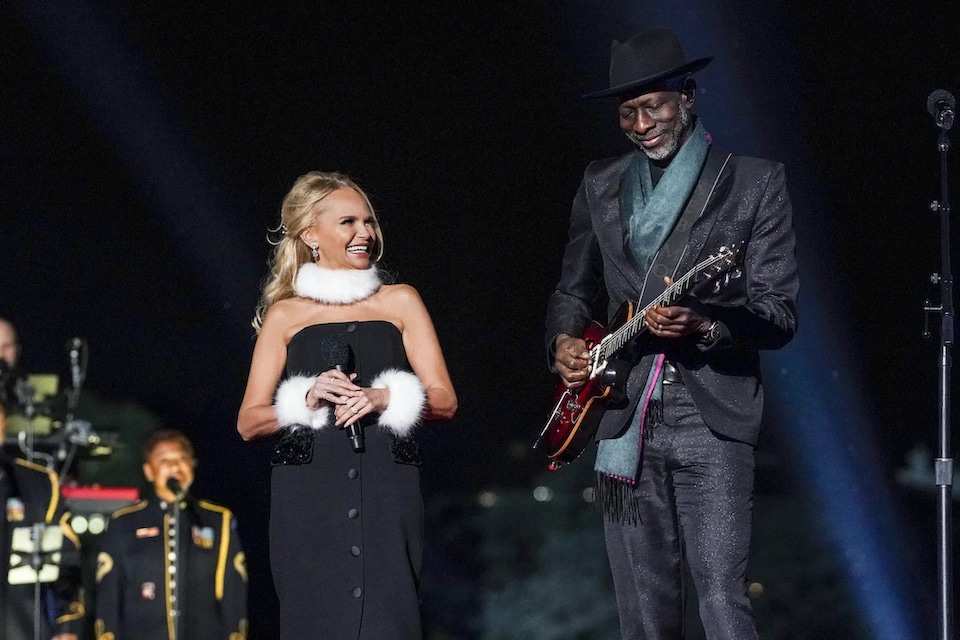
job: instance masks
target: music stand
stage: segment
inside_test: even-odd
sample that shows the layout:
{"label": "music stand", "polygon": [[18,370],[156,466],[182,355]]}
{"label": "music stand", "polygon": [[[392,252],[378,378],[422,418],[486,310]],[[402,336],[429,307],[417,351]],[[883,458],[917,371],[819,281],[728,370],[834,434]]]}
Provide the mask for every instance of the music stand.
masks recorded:
{"label": "music stand", "polygon": [[40,596],[41,584],[53,582],[59,579],[61,555],[63,543],[63,533],[59,525],[36,523],[30,526],[15,527],[12,532],[9,569],[7,579],[9,585],[34,584],[34,640],[40,640],[40,628],[41,606]]}

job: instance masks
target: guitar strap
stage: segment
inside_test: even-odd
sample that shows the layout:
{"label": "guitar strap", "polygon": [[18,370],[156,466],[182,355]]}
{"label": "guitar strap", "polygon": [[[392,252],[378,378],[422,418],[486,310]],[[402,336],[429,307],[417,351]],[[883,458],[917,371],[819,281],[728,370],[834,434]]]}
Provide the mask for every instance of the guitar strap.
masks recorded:
{"label": "guitar strap", "polygon": [[666,240],[656,254],[652,263],[646,274],[637,309],[641,310],[663,293],[666,288],[662,277],[668,276],[675,280],[677,269],[686,252],[692,226],[703,213],[708,201],[716,186],[720,173],[732,154],[718,150],[711,145],[695,188],[683,212]]}

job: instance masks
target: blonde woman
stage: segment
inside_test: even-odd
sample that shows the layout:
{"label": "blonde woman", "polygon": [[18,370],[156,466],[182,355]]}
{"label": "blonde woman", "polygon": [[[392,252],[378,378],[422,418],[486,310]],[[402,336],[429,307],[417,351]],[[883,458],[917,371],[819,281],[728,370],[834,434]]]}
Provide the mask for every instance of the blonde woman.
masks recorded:
{"label": "blonde woman", "polygon": [[280,603],[281,638],[421,639],[418,593],[422,552],[422,508],[419,473],[420,456],[412,430],[424,420],[452,418],[457,408],[457,399],[432,322],[416,289],[404,284],[385,284],[376,263],[383,254],[383,238],[369,199],[351,179],[338,173],[311,172],[298,179],[282,203],[279,241],[254,324],[259,333],[237,427],[244,440],[279,434],[272,471],[270,541],[272,573]]}

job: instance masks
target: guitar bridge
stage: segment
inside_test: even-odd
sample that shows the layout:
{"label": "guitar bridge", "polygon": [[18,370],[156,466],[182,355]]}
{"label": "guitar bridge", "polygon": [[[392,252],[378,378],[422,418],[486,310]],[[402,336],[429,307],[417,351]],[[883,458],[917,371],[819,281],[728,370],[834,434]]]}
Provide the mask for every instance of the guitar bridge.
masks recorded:
{"label": "guitar bridge", "polygon": [[[583,408],[576,395],[576,394],[571,393],[567,401],[564,406],[565,410],[575,415]],[[569,416],[562,416],[561,419],[566,418],[569,422]]]}

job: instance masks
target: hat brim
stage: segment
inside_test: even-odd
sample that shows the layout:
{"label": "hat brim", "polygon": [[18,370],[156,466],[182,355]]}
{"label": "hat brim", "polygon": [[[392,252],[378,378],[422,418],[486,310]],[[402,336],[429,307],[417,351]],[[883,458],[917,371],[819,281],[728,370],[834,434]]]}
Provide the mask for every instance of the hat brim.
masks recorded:
{"label": "hat brim", "polygon": [[676,76],[696,72],[704,68],[712,61],[713,56],[701,58],[661,73],[643,78],[603,90],[586,94],[581,97],[586,98],[602,98],[614,96],[639,95],[645,92],[639,90],[648,85],[652,85],[663,80]]}

